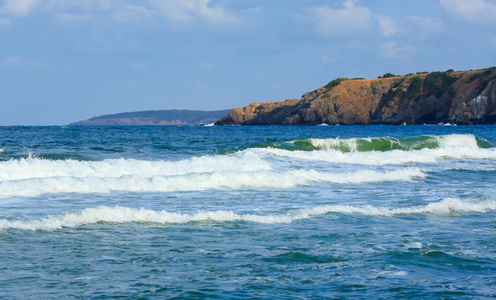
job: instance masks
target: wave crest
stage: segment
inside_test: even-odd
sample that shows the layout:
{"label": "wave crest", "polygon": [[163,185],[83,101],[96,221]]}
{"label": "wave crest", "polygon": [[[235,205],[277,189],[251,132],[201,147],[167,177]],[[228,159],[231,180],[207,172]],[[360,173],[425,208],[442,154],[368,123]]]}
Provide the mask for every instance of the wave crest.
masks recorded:
{"label": "wave crest", "polygon": [[342,139],[338,138],[332,139],[313,139],[315,138],[296,140],[291,142],[298,150],[336,150],[342,152],[360,152],[379,151],[383,152],[397,150],[408,151],[426,149],[433,149],[454,146],[477,148],[490,148],[491,146],[487,141],[470,134],[454,134],[450,135],[434,136],[425,135],[416,137],[394,138],[393,137],[359,138]]}
{"label": "wave crest", "polygon": [[413,214],[427,214],[439,216],[455,216],[465,213],[484,213],[496,210],[496,200],[487,200],[479,202],[469,202],[454,198],[448,198],[437,202],[431,203],[424,206],[401,208],[395,208],[375,207],[370,205],[360,206],[338,205],[328,205],[294,210],[284,214],[266,215],[244,214],[238,214],[232,211],[210,211],[193,214],[185,214],[163,211],[155,211],[142,208],[138,209],[117,206],[113,207],[102,206],[85,209],[79,212],[70,213],[37,220],[18,221],[0,220],[0,229],[40,230],[55,230],[68,227],[73,227],[101,223],[115,223],[120,224],[129,223],[168,224],[181,224],[193,222],[247,222],[273,224],[280,223],[289,223],[331,213],[356,214],[383,217],[389,217]]}
{"label": "wave crest", "polygon": [[407,168],[383,172],[363,170],[346,173],[319,172],[314,170],[300,170],[280,172],[267,171],[241,172],[230,171],[205,173],[192,173],[174,176],[157,175],[153,176],[143,176],[139,174],[105,177],[80,177],[66,176],[43,178],[35,178],[0,182],[0,198],[13,197],[28,197],[46,194],[67,193],[107,193],[115,191],[140,192],[156,192],[189,191],[220,189],[282,189],[322,182],[329,183],[363,183],[389,181],[409,181],[416,177],[425,177],[424,173],[419,168]]}

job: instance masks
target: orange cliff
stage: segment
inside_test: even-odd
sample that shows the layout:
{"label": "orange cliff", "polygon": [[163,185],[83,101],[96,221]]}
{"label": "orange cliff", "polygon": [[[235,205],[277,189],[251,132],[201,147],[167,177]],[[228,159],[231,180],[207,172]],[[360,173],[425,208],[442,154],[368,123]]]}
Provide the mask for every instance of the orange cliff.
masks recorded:
{"label": "orange cliff", "polygon": [[236,108],[215,123],[217,125],[284,125],[351,124],[432,124],[443,123],[466,124],[496,124],[496,67],[480,70],[456,72],[450,71],[372,79],[353,79],[339,78],[314,91],[304,94],[300,100],[295,99],[279,102],[253,103],[243,108]]}

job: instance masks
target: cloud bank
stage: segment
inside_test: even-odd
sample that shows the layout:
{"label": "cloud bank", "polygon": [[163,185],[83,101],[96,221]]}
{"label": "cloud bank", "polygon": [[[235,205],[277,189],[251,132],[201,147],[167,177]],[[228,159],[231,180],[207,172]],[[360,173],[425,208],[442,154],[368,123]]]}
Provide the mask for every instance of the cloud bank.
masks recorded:
{"label": "cloud bank", "polygon": [[234,24],[239,22],[239,18],[232,12],[211,0],[149,0],[137,3],[136,1],[98,0],[6,0],[0,10],[1,13],[17,17],[24,17],[28,15],[36,9],[40,9],[53,14],[65,21],[88,21],[92,19],[98,14],[105,14],[111,17],[112,20],[123,22],[135,22],[149,19],[151,17],[163,17],[167,22],[174,23],[185,23],[200,22],[212,24]]}
{"label": "cloud bank", "polygon": [[487,1],[485,0],[438,0],[441,5],[447,12],[459,17],[466,21],[477,23],[484,23],[491,24],[496,23],[496,1],[492,0]]}

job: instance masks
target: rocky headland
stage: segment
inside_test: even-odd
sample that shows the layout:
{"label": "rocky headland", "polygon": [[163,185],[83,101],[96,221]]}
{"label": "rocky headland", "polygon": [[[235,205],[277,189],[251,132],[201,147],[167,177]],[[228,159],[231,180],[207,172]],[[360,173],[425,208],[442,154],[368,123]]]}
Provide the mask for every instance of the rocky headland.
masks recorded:
{"label": "rocky headland", "polygon": [[243,108],[233,109],[225,116],[217,121],[214,125],[278,125],[359,124],[435,124],[442,123],[465,124],[496,124],[496,67],[481,70],[456,72],[452,70],[444,72],[421,73],[398,76],[388,73],[378,79],[346,78],[339,78],[316,90],[305,94],[299,99],[293,99],[280,102],[253,103]]}

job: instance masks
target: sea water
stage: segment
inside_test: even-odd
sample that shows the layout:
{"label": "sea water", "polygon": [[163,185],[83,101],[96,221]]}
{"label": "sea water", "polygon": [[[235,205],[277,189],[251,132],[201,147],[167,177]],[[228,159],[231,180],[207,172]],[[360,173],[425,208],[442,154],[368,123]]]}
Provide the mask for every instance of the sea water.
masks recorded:
{"label": "sea water", "polygon": [[165,126],[161,127],[0,127],[0,298],[137,298],[150,299],[175,298],[364,298],[495,298],[496,292],[496,128],[492,126],[296,126],[210,127]]}

